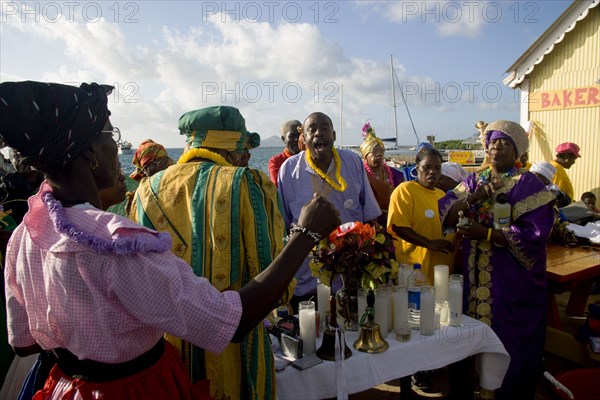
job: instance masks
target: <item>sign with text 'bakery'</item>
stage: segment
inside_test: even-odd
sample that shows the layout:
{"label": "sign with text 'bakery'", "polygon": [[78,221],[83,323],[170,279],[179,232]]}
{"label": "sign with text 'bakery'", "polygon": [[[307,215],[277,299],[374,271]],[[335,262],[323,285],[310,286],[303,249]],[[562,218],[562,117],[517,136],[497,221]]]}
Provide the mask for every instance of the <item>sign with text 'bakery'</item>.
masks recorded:
{"label": "sign with text 'bakery'", "polygon": [[589,107],[600,107],[600,85],[594,85],[592,86],[566,89],[546,91],[542,91],[530,93],[529,102],[529,110],[533,111],[556,110]]}

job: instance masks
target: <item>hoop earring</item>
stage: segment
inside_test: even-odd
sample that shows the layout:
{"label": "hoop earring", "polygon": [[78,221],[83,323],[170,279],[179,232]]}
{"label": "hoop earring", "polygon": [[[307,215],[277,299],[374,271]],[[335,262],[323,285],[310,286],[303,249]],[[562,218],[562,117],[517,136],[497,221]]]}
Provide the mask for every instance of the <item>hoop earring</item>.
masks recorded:
{"label": "hoop earring", "polygon": [[233,152],[229,152],[228,157],[229,162],[235,165],[237,165],[240,161],[240,155],[237,153]]}
{"label": "hoop earring", "polygon": [[92,170],[96,170],[94,169],[98,168],[98,162],[96,158],[95,159],[95,155],[92,161],[90,161],[90,167]]}

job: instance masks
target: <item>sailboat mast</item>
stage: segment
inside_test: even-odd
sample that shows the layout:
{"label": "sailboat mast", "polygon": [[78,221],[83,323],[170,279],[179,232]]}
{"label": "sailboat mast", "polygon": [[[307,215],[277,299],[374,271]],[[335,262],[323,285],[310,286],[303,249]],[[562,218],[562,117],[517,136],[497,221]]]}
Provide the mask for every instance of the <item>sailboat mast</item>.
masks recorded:
{"label": "sailboat mast", "polygon": [[395,137],[396,139],[395,143],[397,147],[398,145],[398,137],[397,118],[396,109],[395,88],[394,74],[393,59],[393,55],[390,55],[391,75],[392,97],[392,101],[394,112],[394,117]]}
{"label": "sailboat mast", "polygon": [[340,134],[340,147],[342,146],[343,142],[342,143],[343,131],[343,84],[340,85],[341,89],[340,109],[340,128],[339,126]]}
{"label": "sailboat mast", "polygon": [[[393,80],[395,76],[399,88],[402,99],[405,105],[406,110],[414,133],[417,140],[417,146],[419,145],[420,141],[416,130],[410,113],[406,99],[402,90],[402,88],[399,83],[399,81],[393,69],[393,64],[392,66],[392,76],[393,74],[392,80]],[[395,109],[395,99],[394,101],[394,111]],[[394,95],[395,97],[395,93],[394,91]]]}

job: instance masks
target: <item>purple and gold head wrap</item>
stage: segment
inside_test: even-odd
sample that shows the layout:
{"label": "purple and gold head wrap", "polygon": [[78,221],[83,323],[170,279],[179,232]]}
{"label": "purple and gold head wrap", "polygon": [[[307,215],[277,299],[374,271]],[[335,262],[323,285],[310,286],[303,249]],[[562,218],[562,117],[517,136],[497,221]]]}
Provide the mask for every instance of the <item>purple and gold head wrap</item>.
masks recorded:
{"label": "purple and gold head wrap", "polygon": [[490,141],[493,140],[503,138],[507,139],[512,143],[515,148],[516,157],[515,160],[520,158],[524,153],[528,151],[529,143],[527,134],[522,126],[516,122],[504,120],[499,120],[489,124],[485,129],[485,148],[488,149]]}
{"label": "purple and gold head wrap", "polygon": [[155,143],[152,139],[148,139],[140,143],[133,157],[132,164],[136,167],[135,171],[130,174],[131,178],[137,181],[141,180],[145,175],[143,171],[145,166],[154,161],[165,157],[169,158],[169,162],[167,166],[173,165],[173,160],[169,157],[165,148],[161,144]]}
{"label": "purple and gold head wrap", "polygon": [[59,84],[30,81],[22,82],[6,82],[0,84],[0,137],[5,144],[17,152],[22,163],[41,171],[62,167],[70,163],[85,151],[104,127],[110,114],[107,105],[107,93],[113,87],[96,84],[83,84],[79,87]]}
{"label": "purple and gold head wrap", "polygon": [[237,108],[226,106],[215,106],[188,112],[179,118],[179,126],[180,134],[187,136],[187,143],[190,148],[212,148],[241,153],[260,145],[260,134],[253,132],[246,131],[245,120]]}

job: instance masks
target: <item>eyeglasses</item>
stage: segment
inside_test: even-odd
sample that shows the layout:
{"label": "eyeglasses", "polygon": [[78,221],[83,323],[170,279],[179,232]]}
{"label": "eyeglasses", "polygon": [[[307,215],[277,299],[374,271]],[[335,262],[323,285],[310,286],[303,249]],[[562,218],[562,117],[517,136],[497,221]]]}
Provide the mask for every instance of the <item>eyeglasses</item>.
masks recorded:
{"label": "eyeglasses", "polygon": [[121,138],[120,129],[114,126],[112,130],[102,130],[101,133],[111,134],[114,141],[118,143],[119,142]]}

